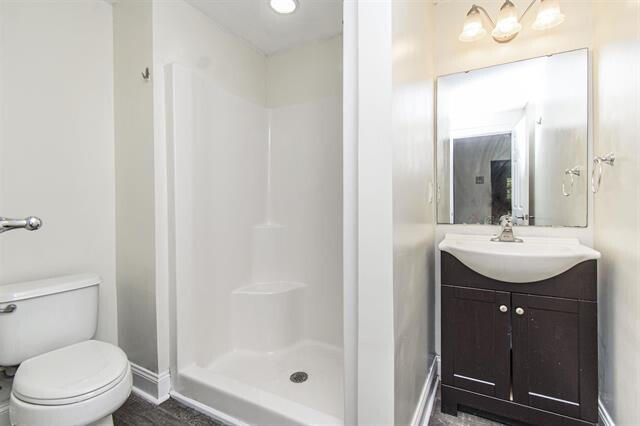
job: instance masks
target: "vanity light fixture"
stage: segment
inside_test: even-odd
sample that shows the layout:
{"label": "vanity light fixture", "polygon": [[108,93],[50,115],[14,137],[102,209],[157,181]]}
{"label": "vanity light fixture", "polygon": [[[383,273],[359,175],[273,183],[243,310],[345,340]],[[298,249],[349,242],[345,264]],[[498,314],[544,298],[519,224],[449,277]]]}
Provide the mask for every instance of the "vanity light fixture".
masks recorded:
{"label": "vanity light fixture", "polygon": [[543,30],[552,28],[564,22],[565,16],[560,9],[559,0],[542,0],[538,12],[536,19],[532,26],[533,29],[538,30]]}
{"label": "vanity light fixture", "polygon": [[459,40],[465,42],[475,41],[481,39],[487,32],[483,24],[482,13],[490,23],[492,28],[491,34],[493,39],[499,43],[505,43],[514,39],[522,29],[522,20],[527,13],[533,6],[538,1],[540,2],[536,19],[531,28],[537,30],[545,30],[556,26],[562,23],[565,17],[560,10],[559,0],[532,0],[522,15],[518,16],[516,7],[511,0],[506,0],[501,7],[497,20],[494,22],[486,10],[482,7],[474,4],[469,11],[465,19],[462,32],[459,36]]}
{"label": "vanity light fixture", "polygon": [[486,31],[483,25],[479,7],[474,4],[471,9],[467,14],[464,24],[462,32],[459,37],[459,41],[469,42],[478,40],[482,38],[486,35]]}
{"label": "vanity light fixture", "polygon": [[288,14],[293,13],[297,9],[298,5],[298,0],[269,0],[269,5],[276,13],[281,14]]}

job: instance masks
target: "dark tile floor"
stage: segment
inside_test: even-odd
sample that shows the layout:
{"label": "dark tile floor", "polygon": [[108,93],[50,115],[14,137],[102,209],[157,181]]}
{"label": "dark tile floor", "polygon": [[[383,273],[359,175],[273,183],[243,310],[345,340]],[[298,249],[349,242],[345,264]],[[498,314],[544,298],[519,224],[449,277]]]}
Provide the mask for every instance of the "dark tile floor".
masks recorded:
{"label": "dark tile floor", "polygon": [[[137,396],[132,394],[122,407],[113,414],[114,426],[145,426],[149,425],[170,426],[225,426],[202,414],[171,399],[158,406],[156,406]],[[428,426],[501,426],[502,424],[471,415],[467,413],[459,412],[457,417],[452,416],[441,413],[440,406],[440,393],[438,393]]]}
{"label": "dark tile floor", "polygon": [[441,412],[441,403],[440,392],[438,389],[438,392],[431,416],[428,423],[428,426],[502,426],[503,424],[479,417],[460,411],[458,413],[457,417],[445,414]]}
{"label": "dark tile floor", "polygon": [[164,426],[224,426],[224,425],[194,410],[179,403],[173,399],[168,400],[158,406],[156,406],[132,393],[128,400],[113,414],[114,426],[149,426],[153,425]]}

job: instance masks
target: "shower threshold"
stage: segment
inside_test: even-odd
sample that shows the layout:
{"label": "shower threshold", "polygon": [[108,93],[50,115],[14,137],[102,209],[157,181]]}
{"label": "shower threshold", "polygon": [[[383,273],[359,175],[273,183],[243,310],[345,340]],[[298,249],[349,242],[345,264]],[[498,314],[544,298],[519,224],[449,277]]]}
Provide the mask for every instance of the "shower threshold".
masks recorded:
{"label": "shower threshold", "polygon": [[[204,367],[194,365],[181,369],[179,373],[179,383],[180,393],[218,411],[248,424],[307,425],[343,425],[343,353],[341,348],[306,339],[280,351],[269,353],[235,351],[225,354]],[[291,376],[303,372],[307,375],[304,381],[292,381]]]}

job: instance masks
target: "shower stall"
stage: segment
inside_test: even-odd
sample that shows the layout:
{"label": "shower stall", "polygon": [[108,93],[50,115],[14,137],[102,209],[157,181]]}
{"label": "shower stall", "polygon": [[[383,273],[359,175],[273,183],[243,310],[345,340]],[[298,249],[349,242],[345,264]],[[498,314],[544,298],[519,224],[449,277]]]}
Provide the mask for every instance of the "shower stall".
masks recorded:
{"label": "shower stall", "polygon": [[175,63],[164,66],[168,161],[169,203],[173,289],[174,369],[174,391],[210,409],[217,416],[254,424],[343,424],[342,215],[342,39],[340,34],[320,40],[313,40],[264,56],[262,72],[266,96],[249,96],[221,82],[201,67]]}

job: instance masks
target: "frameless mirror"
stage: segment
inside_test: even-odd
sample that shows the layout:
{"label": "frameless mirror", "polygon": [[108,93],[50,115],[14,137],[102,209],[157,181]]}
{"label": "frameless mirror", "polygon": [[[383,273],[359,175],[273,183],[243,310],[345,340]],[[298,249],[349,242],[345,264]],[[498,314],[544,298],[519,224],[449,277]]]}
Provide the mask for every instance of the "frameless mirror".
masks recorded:
{"label": "frameless mirror", "polygon": [[587,225],[588,97],[588,50],[573,51],[439,77],[437,81],[437,138],[438,222],[448,224],[498,224],[500,216],[511,213],[517,225],[583,227]]}

